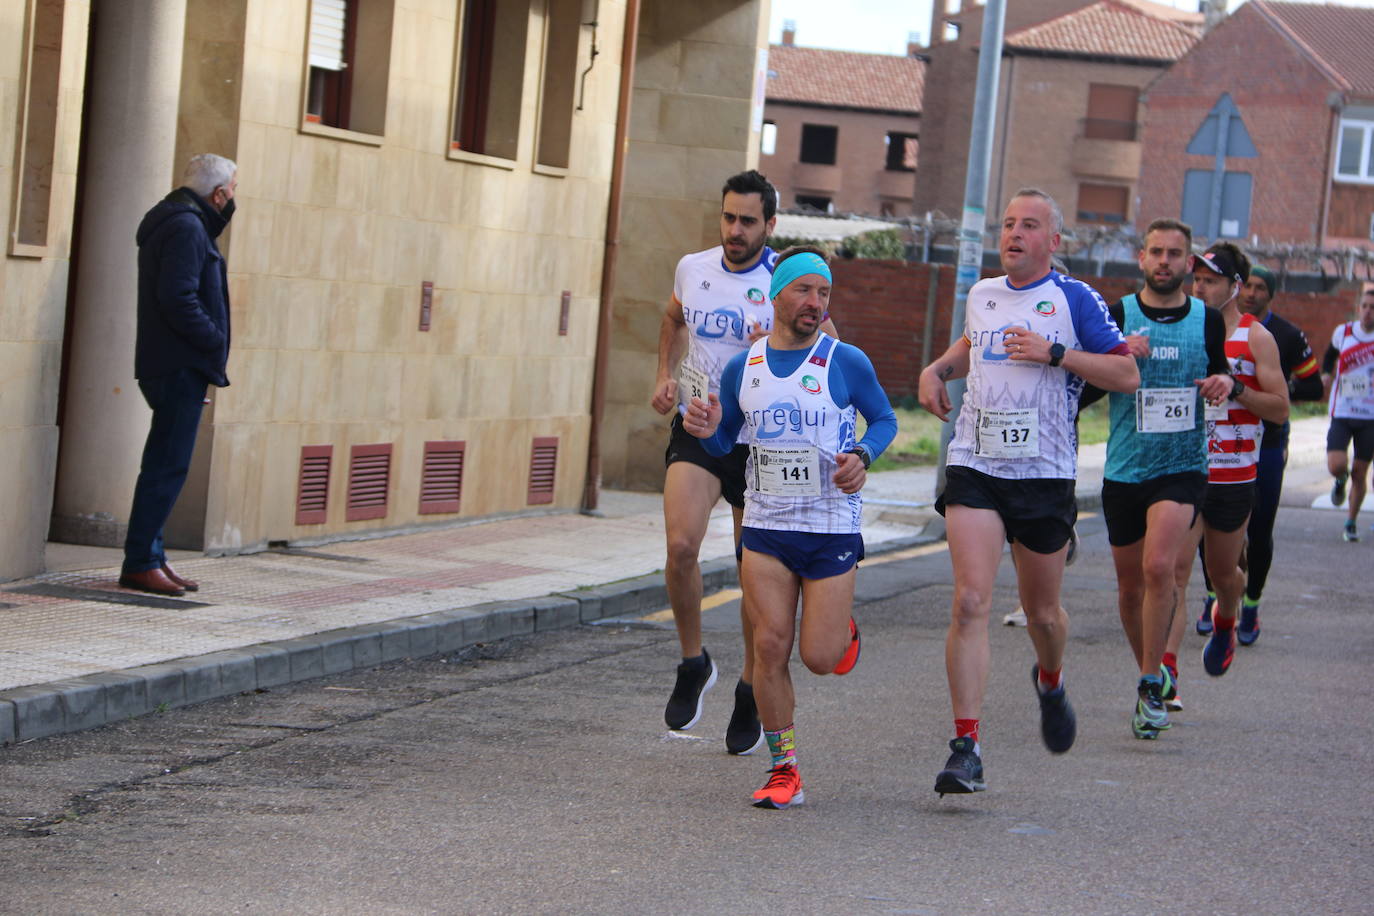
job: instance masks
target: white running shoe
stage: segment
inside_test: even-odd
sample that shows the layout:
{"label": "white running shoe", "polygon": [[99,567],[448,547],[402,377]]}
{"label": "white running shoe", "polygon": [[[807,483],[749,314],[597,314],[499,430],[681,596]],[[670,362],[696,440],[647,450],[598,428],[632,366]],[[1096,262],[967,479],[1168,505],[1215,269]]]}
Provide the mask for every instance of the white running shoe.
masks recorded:
{"label": "white running shoe", "polygon": [[1027,619],[1024,611],[1022,607],[1018,606],[1014,611],[1005,615],[1003,619],[1003,624],[1008,626],[1027,627]]}

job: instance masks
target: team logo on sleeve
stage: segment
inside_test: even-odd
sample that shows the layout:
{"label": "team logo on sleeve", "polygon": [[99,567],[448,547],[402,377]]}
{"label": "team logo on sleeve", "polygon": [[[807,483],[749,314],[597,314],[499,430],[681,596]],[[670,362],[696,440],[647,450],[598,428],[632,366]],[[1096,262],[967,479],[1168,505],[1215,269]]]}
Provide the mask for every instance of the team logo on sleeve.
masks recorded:
{"label": "team logo on sleeve", "polygon": [[1052,317],[1056,312],[1055,305],[1050,301],[1046,300],[1042,300],[1034,306],[1035,311],[1040,315],[1046,317]]}

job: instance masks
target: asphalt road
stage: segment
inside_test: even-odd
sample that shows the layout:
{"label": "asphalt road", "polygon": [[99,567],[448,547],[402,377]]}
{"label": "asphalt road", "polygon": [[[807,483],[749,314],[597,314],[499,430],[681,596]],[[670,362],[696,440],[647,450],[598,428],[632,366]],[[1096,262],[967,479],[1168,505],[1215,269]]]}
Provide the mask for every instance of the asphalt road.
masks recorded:
{"label": "asphalt road", "polygon": [[[1369,586],[1374,540],[1341,544],[1335,514],[1297,507],[1311,494],[1293,494],[1279,519],[1281,552],[1262,613],[1263,635],[1219,681],[1201,673],[1200,638],[1190,633],[1182,662],[1183,711],[1160,741],[1135,741],[1128,730],[1136,677],[1116,616],[1114,582],[1100,517],[1080,522],[1084,551],[1068,575],[1065,602],[1074,622],[1066,674],[1081,726],[1072,752],[1053,758],[1040,744],[1026,632],[994,625],[992,674],[983,733],[989,792],[941,799],[931,790],[951,737],[942,644],[950,594],[947,556],[940,548],[865,564],[860,577],[864,655],[852,676],[817,678],[798,666],[798,748],[808,802],[784,813],[753,809],[747,797],[761,783],[767,759],[728,757],[721,743],[740,657],[734,601],[708,612],[708,643],[723,670],[702,722],[687,736],[666,734],[661,717],[675,662],[672,632],[654,621],[594,626],[505,641],[455,657],[408,662],[0,750],[0,911],[32,913],[965,913],[1366,913],[1374,911],[1374,759],[1369,679],[1374,633]],[[996,616],[1016,605],[1008,561],[1002,564]]]}

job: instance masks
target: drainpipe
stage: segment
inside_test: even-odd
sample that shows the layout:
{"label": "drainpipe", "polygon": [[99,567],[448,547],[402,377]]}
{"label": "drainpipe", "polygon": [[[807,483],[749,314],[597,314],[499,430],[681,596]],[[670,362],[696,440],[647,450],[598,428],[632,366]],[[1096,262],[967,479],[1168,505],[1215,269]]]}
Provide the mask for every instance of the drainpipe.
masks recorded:
{"label": "drainpipe", "polygon": [[1333,178],[1335,173],[1335,160],[1339,138],[1339,127],[1344,98],[1340,93],[1333,92],[1328,97],[1328,106],[1330,110],[1328,140],[1328,155],[1322,177],[1322,195],[1317,232],[1317,245],[1319,249],[1325,248],[1326,244]]}
{"label": "drainpipe", "polygon": [[628,0],[625,12],[617,119],[614,138],[614,153],[605,237],[594,368],[588,454],[582,508],[582,512],[593,512],[598,508],[601,477],[601,455],[600,440],[605,410],[613,300],[620,231],[621,204],[636,53],[640,0]]}

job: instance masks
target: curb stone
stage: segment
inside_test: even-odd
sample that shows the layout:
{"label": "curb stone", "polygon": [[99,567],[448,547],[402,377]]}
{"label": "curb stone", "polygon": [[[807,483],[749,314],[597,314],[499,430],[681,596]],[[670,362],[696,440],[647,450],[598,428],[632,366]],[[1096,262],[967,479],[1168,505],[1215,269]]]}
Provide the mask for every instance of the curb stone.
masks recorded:
{"label": "curb stone", "polygon": [[[135,717],[263,689],[269,689],[407,659],[446,654],[474,644],[580,625],[611,617],[638,616],[667,606],[667,592],[661,571],[609,584],[530,599],[500,601],[366,624],[137,667],[0,691],[0,745],[81,731]],[[706,594],[738,586],[737,564],[732,556],[702,562],[703,587]],[[867,555],[876,556],[932,542],[928,525],[925,532],[872,545]]]}

